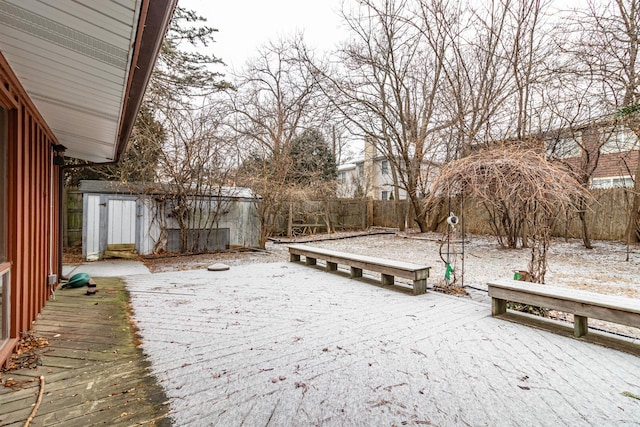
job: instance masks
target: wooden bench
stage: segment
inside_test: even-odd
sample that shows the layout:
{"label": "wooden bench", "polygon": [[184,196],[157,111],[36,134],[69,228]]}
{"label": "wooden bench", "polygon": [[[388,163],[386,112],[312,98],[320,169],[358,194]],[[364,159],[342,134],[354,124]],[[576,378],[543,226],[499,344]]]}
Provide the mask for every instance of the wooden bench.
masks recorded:
{"label": "wooden bench", "polygon": [[290,258],[290,262],[300,261],[300,257],[305,256],[305,265],[316,265],[317,258],[326,261],[326,271],[336,271],[338,264],[349,266],[351,278],[362,277],[363,270],[372,271],[381,273],[381,283],[384,285],[393,285],[395,276],[408,279],[412,281],[414,295],[424,294],[426,290],[430,267],[416,264],[367,256],[346,253],[332,250],[302,245],[289,246]]}
{"label": "wooden bench", "polygon": [[488,283],[488,292],[492,300],[492,315],[496,316],[506,313],[508,302],[527,304],[549,309],[553,309],[574,314],[574,336],[581,337],[588,333],[588,318],[592,318],[630,326],[640,328],[640,300],[629,298],[595,293],[547,285],[511,280],[502,280]]}

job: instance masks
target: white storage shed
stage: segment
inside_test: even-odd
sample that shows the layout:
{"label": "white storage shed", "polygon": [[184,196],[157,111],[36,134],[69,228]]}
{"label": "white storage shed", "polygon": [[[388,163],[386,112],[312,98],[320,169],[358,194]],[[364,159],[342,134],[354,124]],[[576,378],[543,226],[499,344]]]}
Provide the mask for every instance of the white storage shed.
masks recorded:
{"label": "white storage shed", "polygon": [[[80,182],[80,191],[83,195],[83,258],[88,259],[101,259],[107,249],[132,247],[141,255],[163,252],[179,252],[182,244],[200,251],[216,251],[240,247],[259,247],[260,225],[256,209],[257,196],[249,189],[237,187],[219,187],[206,191],[191,191],[187,193],[188,202],[182,204],[187,207],[179,213],[175,210],[177,196],[170,186],[147,184],[123,184],[115,182],[86,180]],[[183,221],[178,221],[177,215],[183,215]]]}

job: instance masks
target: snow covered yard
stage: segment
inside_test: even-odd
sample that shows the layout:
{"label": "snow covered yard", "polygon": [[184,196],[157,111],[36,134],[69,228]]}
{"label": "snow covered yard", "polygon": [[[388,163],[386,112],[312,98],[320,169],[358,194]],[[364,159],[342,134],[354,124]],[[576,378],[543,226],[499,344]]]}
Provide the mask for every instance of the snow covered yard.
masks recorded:
{"label": "snow covered yard", "polygon": [[[548,258],[549,267],[546,277],[547,283],[604,293],[640,298],[640,247],[636,246],[630,249],[630,262],[625,261],[627,248],[624,244],[618,242],[594,241],[594,249],[588,250],[583,247],[579,239],[566,240],[555,238],[552,243]],[[441,245],[438,241],[443,239],[444,235],[433,233],[407,233],[359,237],[351,239],[321,241],[308,244],[342,251],[389,258],[424,264],[432,266],[430,284],[443,280],[445,269],[444,264],[440,256]],[[464,280],[464,285],[484,289],[488,281],[503,278],[512,278],[515,270],[526,270],[530,256],[529,249],[506,250],[499,247],[494,237],[468,234],[463,248],[460,242],[450,245],[449,253],[457,255],[456,272],[459,284]],[[463,277],[461,256],[464,252],[464,279]],[[447,250],[445,243],[442,247],[443,257]]]}
{"label": "snow covered yard", "polygon": [[[488,304],[432,292],[417,296],[297,264],[279,261],[268,263],[236,264],[223,273],[200,270],[172,272],[127,277],[136,322],[141,332],[143,349],[149,356],[153,370],[167,391],[175,425],[303,425],[397,425],[611,425],[632,424],[640,422],[640,394],[639,359],[635,356],[490,317]],[[566,263],[550,274],[566,285],[576,282],[638,292],[631,281],[639,277],[637,261],[628,265],[632,272],[605,266],[623,254],[612,252],[606,260],[587,266],[576,260],[573,273],[569,270],[573,249],[562,255]],[[526,267],[527,251],[500,251],[487,242],[467,245],[465,283],[480,287],[488,280]],[[387,257],[434,263],[432,241],[379,236],[317,243],[329,247]],[[287,248],[280,246],[268,257],[284,258]],[[590,274],[604,275],[590,284]]]}
{"label": "snow covered yard", "polygon": [[[549,256],[549,266],[546,278],[547,283],[597,292],[640,298],[640,246],[633,246],[630,251],[630,262],[625,261],[627,249],[625,245],[619,242],[594,241],[594,250],[585,250],[579,239],[566,240],[557,238],[552,243]],[[340,237],[333,240],[318,240],[304,244],[348,252],[412,262],[431,266],[430,286],[443,280],[445,271],[444,264],[440,256],[442,233],[399,233],[346,238],[350,233],[336,233],[332,235],[316,235],[312,238]],[[456,265],[457,284],[486,290],[486,283],[491,280],[513,277],[514,270],[526,270],[530,255],[529,249],[506,250],[500,249],[494,237],[468,234],[464,248],[460,243],[450,246],[450,252],[458,256]],[[221,262],[231,265],[285,261],[289,259],[286,244],[269,243],[265,253],[229,253],[202,255],[175,259],[171,258],[153,260],[148,265],[152,272],[156,272],[203,268],[214,262]],[[461,256],[464,250],[465,257],[463,278]],[[446,253],[446,245],[441,250]]]}

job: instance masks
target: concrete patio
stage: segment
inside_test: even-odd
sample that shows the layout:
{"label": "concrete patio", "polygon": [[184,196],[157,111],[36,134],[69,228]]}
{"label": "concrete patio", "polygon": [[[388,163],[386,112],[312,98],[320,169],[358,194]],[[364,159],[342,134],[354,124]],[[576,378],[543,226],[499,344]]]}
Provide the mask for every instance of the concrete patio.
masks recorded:
{"label": "concrete patio", "polygon": [[159,381],[170,399],[170,416],[176,425],[370,426],[430,425],[449,426],[568,425],[575,426],[640,425],[640,359],[630,354],[491,317],[489,305],[432,292],[416,297],[395,288],[388,288],[292,263],[239,265],[221,273],[199,270],[126,277],[136,322],[142,336],[142,346]]}

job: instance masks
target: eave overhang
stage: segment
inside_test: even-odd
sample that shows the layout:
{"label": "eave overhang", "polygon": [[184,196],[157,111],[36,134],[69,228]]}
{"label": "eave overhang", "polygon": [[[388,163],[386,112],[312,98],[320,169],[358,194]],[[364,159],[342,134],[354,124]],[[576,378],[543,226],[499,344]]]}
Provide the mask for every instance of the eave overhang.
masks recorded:
{"label": "eave overhang", "polygon": [[67,148],[67,156],[98,163],[117,161],[124,151],[177,0],[86,0],[68,1],[0,0],[0,50],[31,100],[42,116],[58,142]]}

